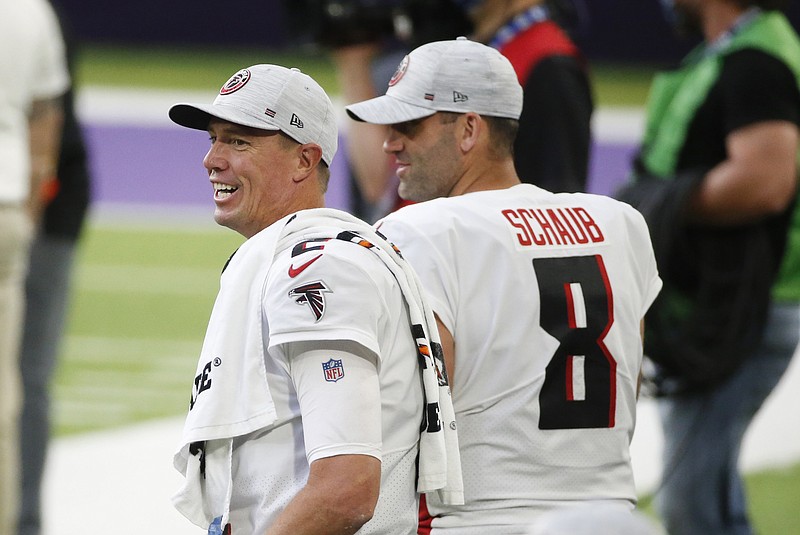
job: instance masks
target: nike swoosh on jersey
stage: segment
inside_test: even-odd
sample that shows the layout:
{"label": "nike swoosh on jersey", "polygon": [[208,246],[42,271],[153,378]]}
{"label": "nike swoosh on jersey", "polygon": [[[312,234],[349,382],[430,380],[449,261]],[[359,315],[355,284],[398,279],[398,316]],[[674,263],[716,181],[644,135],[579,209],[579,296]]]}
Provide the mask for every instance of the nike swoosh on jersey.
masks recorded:
{"label": "nike swoosh on jersey", "polygon": [[304,271],[304,270],[314,262],[319,259],[322,255],[321,254],[300,265],[296,269],[293,265],[289,265],[288,274],[290,278],[294,278]]}

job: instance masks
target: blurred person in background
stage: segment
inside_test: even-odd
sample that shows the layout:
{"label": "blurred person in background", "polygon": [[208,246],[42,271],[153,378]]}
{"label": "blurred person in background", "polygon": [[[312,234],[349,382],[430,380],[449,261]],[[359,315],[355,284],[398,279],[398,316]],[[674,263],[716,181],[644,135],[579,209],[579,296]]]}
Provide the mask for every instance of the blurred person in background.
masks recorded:
{"label": "blurred person in background", "polygon": [[[50,415],[51,400],[50,387],[64,329],[76,246],[83,226],[90,198],[90,179],[85,143],[74,109],[74,92],[71,88],[63,97],[63,127],[57,171],[42,187],[46,207],[31,247],[26,285],[26,307],[20,358],[20,366],[24,396],[20,428],[21,470],[22,488],[18,535],[40,535],[42,528],[41,495],[51,426]],[[74,73],[76,47],[65,13],[54,4],[61,26],[70,74]]]}
{"label": "blurred person in background", "polygon": [[531,183],[553,192],[575,192],[586,191],[591,144],[591,121],[594,105],[587,61],[567,31],[586,24],[582,0],[457,0],[474,24],[473,39],[498,49],[513,65],[524,91],[524,104],[514,148],[515,167],[523,183]]}
{"label": "blurred person in background", "polygon": [[[408,51],[425,42],[454,38],[471,32],[472,25],[465,13],[454,0],[306,0],[302,2],[287,0],[287,12],[294,17],[294,26],[307,33],[314,44],[328,53],[333,61],[343,104],[349,104],[377,96],[389,82],[400,61]],[[344,141],[353,194],[352,212],[370,222],[405,204],[396,194],[397,180],[394,167],[384,155],[381,146],[385,128],[375,125],[348,121],[343,126],[346,133]],[[308,17],[309,12],[317,15]]]}
{"label": "blurred person in background", "polygon": [[4,73],[0,94],[0,159],[3,163],[3,170],[0,174],[0,295],[0,535],[15,534],[19,503],[19,438],[18,429],[22,394],[19,367],[19,353],[24,311],[25,280],[30,244],[43,207],[40,185],[56,174],[62,119],[61,98],[70,85],[62,37],[56,16],[49,3],[43,0],[32,0],[24,2],[0,2],[0,34],[5,43],[4,51],[0,56],[0,72]]}
{"label": "blurred person in background", "polygon": [[[593,98],[587,62],[565,29],[584,25],[578,0],[445,0],[448,5],[440,9],[449,16],[433,17],[432,10],[410,9],[409,24],[396,23],[398,34],[410,27],[411,48],[427,42],[467,35],[497,49],[510,60],[524,89],[525,100],[515,147],[515,165],[521,180],[557,192],[585,191],[590,153]],[[368,203],[378,203],[377,216],[403,205],[395,200],[397,181],[392,164],[386,159],[377,157],[384,134],[383,126],[351,123],[348,127],[348,155],[361,191]],[[331,47],[345,105],[379,95],[376,89],[385,87],[391,80],[389,71],[378,77],[371,75],[382,44],[374,40]],[[403,56],[394,54],[395,67]]]}
{"label": "blurred person in background", "polygon": [[679,69],[659,74],[654,80],[648,103],[645,135],[635,165],[632,182],[616,195],[639,208],[647,218],[665,287],[647,317],[646,353],[656,364],[655,384],[665,436],[663,471],[656,506],[670,535],[741,535],[753,533],[739,462],[742,440],[757,412],[786,371],[800,338],[800,211],[796,210],[800,113],[800,39],[779,9],[787,4],[778,0],[668,0],[664,2],[670,19],[684,36],[702,36],[703,42],[684,59]]}

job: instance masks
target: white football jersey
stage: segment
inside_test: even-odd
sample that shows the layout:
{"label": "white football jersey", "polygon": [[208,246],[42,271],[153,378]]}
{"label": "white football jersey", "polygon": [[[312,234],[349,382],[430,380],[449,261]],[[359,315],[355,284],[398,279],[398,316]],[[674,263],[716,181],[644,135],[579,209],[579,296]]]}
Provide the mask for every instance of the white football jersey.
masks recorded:
{"label": "white football jersey", "polygon": [[505,534],[532,524],[538,514],[557,505],[583,500],[619,501],[632,507],[636,499],[629,449],[635,423],[637,382],[643,357],[639,324],[661,287],[646,223],[636,209],[610,198],[586,194],[554,194],[525,183],[505,190],[478,192],[411,205],[387,216],[375,226],[395,244],[421,277],[434,311],[455,338],[455,367],[450,379],[459,434],[466,505],[446,507],[431,494],[427,498],[434,533],[453,527],[452,533],[486,533],[485,527],[503,527]]}
{"label": "white football jersey", "polygon": [[[299,242],[277,254],[266,283],[263,304],[265,315],[265,359],[268,383],[278,418],[272,426],[233,440],[233,487],[230,516],[233,534],[263,533],[306,482],[311,461],[340,454],[366,454],[382,459],[381,493],[374,517],[358,533],[416,533],[417,509],[416,468],[423,399],[420,372],[416,357],[416,344],[411,335],[407,306],[393,275],[373,253],[357,245],[339,240]],[[309,396],[311,400],[358,397],[360,378],[367,376],[370,365],[379,382],[380,421],[376,439],[365,441],[359,428],[370,425],[345,412],[333,414],[326,427],[304,428],[298,398]],[[298,372],[292,358],[317,344],[321,348],[332,348],[355,354],[349,359],[329,358],[324,352]],[[297,373],[306,373],[305,392],[296,391]],[[338,392],[319,394],[326,389]]]}

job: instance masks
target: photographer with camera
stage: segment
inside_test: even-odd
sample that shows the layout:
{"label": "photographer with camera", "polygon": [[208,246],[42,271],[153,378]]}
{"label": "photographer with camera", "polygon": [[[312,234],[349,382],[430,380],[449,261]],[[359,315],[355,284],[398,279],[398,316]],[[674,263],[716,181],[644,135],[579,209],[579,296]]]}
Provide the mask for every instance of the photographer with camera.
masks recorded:
{"label": "photographer with camera", "polygon": [[456,0],[474,23],[473,39],[490,45],[511,61],[524,91],[524,100],[518,135],[514,147],[515,152],[514,163],[521,180],[555,192],[577,192],[586,190],[591,139],[590,120],[594,108],[587,62],[566,29],[578,29],[586,23],[582,0]]}
{"label": "photographer with camera", "polygon": [[[594,108],[587,62],[567,31],[587,24],[580,0],[306,0],[316,4],[303,11],[323,14],[307,24],[313,40],[329,50],[335,64],[345,105],[381,94],[406,51],[423,43],[465,35],[496,48],[510,60],[524,89],[524,103],[515,150],[515,166],[522,181],[556,192],[586,191],[591,139],[590,120]],[[351,122],[347,127],[346,150],[356,185],[370,212],[356,210],[364,219],[373,220],[398,207],[400,202],[395,193],[397,183],[392,164],[382,154],[383,127]]]}

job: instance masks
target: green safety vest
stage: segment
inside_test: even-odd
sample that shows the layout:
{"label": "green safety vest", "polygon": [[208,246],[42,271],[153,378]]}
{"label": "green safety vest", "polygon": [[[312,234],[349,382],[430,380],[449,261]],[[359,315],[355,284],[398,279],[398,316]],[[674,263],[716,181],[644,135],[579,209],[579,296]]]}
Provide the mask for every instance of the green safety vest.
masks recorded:
{"label": "green safety vest", "polygon": [[[735,34],[726,45],[709,54],[702,44],[688,55],[678,70],[659,74],[654,78],[647,105],[647,120],[641,155],[641,160],[648,172],[657,177],[669,178],[674,175],[676,163],[692,120],[719,76],[725,55],[744,48],[758,49],[776,57],[789,66],[795,76],[800,88],[800,40],[785,16],[777,11],[760,13],[753,21]],[[796,206],[791,223],[784,256],[772,294],[776,300],[800,300],[800,207]]]}

